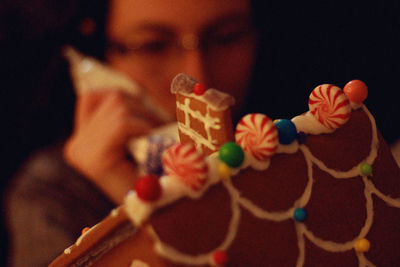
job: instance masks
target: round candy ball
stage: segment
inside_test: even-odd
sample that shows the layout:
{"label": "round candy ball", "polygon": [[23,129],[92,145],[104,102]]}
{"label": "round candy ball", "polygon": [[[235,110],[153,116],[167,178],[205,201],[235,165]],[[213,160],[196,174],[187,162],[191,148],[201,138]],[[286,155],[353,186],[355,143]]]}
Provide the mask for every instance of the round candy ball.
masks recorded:
{"label": "round candy ball", "polygon": [[366,84],[360,80],[353,80],[349,82],[344,86],[343,90],[346,95],[351,102],[359,104],[361,103],[367,98],[368,94],[368,90]]}
{"label": "round candy ball", "polygon": [[137,195],[141,200],[149,202],[155,201],[160,198],[162,190],[160,185],[158,176],[150,174],[139,177],[135,183],[134,189],[135,189]]}
{"label": "round candy ball", "polygon": [[291,121],[287,119],[278,119],[275,124],[277,128],[278,132],[279,142],[282,144],[289,144],[293,142],[297,137],[297,130],[295,124]]}
{"label": "round candy ball", "polygon": [[231,172],[229,167],[226,163],[222,162],[221,161],[218,165],[218,173],[220,178],[224,180],[228,179],[231,175]]}
{"label": "round candy ball", "polygon": [[230,142],[226,143],[222,146],[221,147],[219,151],[219,159],[226,163],[228,166],[233,167],[237,167],[241,165],[244,159],[244,154],[243,150],[240,146],[233,142]]}
{"label": "round candy ball", "polygon": [[372,166],[370,164],[366,163],[362,163],[360,166],[360,170],[362,175],[367,176],[371,175],[372,171]]}
{"label": "round candy ball", "polygon": [[196,83],[193,87],[193,91],[195,95],[203,95],[205,93],[206,89],[206,87],[204,83]]}
{"label": "round candy ball", "polygon": [[89,227],[84,227],[81,232],[82,236],[83,235],[88,232],[91,228]]}
{"label": "round candy ball", "polygon": [[305,221],[307,217],[307,213],[305,209],[301,208],[297,208],[294,210],[293,217],[296,221],[300,221],[301,222]]}
{"label": "round candy ball", "polygon": [[219,266],[225,265],[228,261],[228,257],[225,251],[221,250],[217,250],[219,251],[215,251],[212,256],[214,263],[218,265]]}
{"label": "round candy ball", "polygon": [[365,252],[369,251],[370,247],[370,242],[366,238],[362,238],[362,239],[357,240],[355,244],[355,250],[359,252]]}

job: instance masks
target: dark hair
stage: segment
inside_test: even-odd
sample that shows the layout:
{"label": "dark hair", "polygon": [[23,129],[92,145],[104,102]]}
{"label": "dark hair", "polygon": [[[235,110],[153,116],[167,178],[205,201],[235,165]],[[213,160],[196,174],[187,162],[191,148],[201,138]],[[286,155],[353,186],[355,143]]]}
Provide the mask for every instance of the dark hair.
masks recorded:
{"label": "dark hair", "polygon": [[[68,64],[61,54],[62,47],[66,44],[71,44],[88,54],[101,58],[103,57],[105,44],[104,29],[105,18],[109,0],[0,0],[0,55],[2,70],[0,75],[1,89],[1,119],[2,127],[0,139],[3,157],[0,172],[3,176],[0,180],[0,186],[2,190],[23,160],[34,150],[59,141],[69,135],[72,126],[75,97],[73,92],[68,69]],[[95,29],[88,34],[82,34],[81,23],[88,18],[95,22]],[[2,221],[0,236],[2,241],[1,247],[7,247],[7,238],[5,228]],[[1,266],[6,266],[6,249],[0,253]]]}
{"label": "dark hair", "polygon": [[[69,76],[68,65],[61,53],[62,47],[66,44],[71,44],[86,53],[102,59],[105,45],[104,27],[108,4],[108,0],[6,0],[1,3],[0,10],[0,50],[3,69],[1,82],[2,82],[2,121],[7,123],[2,135],[2,147],[7,155],[6,174],[11,174],[21,161],[34,149],[59,141],[69,135],[72,125],[75,98]],[[95,27],[91,32],[83,34],[81,26],[83,21],[89,19],[95,22]]]}

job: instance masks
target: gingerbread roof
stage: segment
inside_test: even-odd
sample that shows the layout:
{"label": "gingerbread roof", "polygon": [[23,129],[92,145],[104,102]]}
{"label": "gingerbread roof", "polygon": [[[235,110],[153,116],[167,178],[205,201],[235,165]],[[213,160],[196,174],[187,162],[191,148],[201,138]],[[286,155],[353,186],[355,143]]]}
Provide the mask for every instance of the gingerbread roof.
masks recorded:
{"label": "gingerbread roof", "polygon": [[[362,83],[353,90],[349,90],[350,85],[343,90],[333,85],[323,85],[316,87],[310,95],[309,111],[291,120],[282,119],[273,121],[263,114],[249,114],[240,121],[235,130],[235,142],[227,142],[216,152],[206,157],[189,144],[177,144],[167,149],[162,159],[166,175],[156,179],[146,176],[142,180],[151,179],[150,188],[138,187],[127,196],[124,207],[114,212],[114,218],[129,217],[136,228],[136,232],[111,248],[95,261],[101,266],[179,266],[383,266],[396,266],[400,261],[400,227],[400,170],[376,127],[374,117],[362,103],[366,88]],[[108,231],[105,225],[101,223],[80,240],[96,238],[89,246],[79,248],[79,244],[72,247],[61,259],[72,258],[74,263],[93,252],[96,246],[106,246],[108,238],[118,235],[119,225]],[[143,190],[160,190],[158,196],[150,199]],[[63,266],[60,259],[52,266]],[[102,237],[94,237],[100,233]]]}

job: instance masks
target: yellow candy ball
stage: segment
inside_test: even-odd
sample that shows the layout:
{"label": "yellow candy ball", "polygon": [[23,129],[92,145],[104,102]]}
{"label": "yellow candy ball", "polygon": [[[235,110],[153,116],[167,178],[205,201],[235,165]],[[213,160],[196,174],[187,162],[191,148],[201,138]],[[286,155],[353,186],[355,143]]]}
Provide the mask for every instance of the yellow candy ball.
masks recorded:
{"label": "yellow candy ball", "polygon": [[218,166],[218,169],[219,177],[224,180],[227,179],[229,179],[230,175],[230,170],[229,166],[225,163],[224,162],[220,162]]}
{"label": "yellow candy ball", "polygon": [[356,241],[355,246],[355,250],[359,252],[365,252],[369,251],[370,247],[370,243],[368,239],[363,238]]}

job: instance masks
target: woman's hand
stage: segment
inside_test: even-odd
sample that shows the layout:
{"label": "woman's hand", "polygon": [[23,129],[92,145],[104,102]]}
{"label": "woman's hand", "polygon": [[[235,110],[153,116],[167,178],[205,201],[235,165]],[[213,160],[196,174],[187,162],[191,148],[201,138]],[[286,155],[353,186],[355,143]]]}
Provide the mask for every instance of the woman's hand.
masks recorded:
{"label": "woman's hand", "polygon": [[83,174],[103,191],[112,200],[117,204],[122,203],[124,196],[133,186],[136,176],[136,169],[135,165],[127,156],[127,144],[129,139],[145,134],[152,128],[160,125],[160,121],[151,114],[143,105],[139,100],[123,92],[114,90],[99,90],[86,93],[78,96],[75,113],[75,122],[73,134],[68,140],[64,148],[64,155],[68,163]]}

